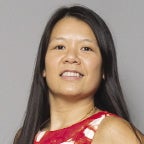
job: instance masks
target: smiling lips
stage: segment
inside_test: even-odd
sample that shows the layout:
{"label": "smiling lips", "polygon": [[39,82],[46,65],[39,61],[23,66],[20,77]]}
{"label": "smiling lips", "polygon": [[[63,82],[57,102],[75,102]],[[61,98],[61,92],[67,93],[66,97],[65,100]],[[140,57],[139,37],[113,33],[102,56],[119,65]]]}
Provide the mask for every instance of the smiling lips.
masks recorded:
{"label": "smiling lips", "polygon": [[65,71],[61,73],[60,76],[65,79],[72,79],[70,80],[74,79],[78,79],[83,77],[84,75],[79,72],[75,71]]}

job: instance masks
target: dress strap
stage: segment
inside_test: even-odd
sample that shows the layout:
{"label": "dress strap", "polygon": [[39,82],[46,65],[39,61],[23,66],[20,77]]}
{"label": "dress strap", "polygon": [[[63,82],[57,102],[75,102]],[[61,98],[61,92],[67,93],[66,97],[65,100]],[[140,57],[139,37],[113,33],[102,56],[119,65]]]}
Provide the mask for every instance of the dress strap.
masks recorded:
{"label": "dress strap", "polygon": [[[109,116],[111,116],[115,115],[106,111],[103,111],[98,114],[100,114],[98,118],[97,117],[89,123],[90,126],[94,128],[95,132],[96,131],[101,123],[105,118]],[[96,115],[97,115],[97,114],[96,113]]]}
{"label": "dress strap", "polygon": [[92,142],[92,138],[93,139],[96,132],[99,126],[106,117],[110,116],[114,116],[115,115],[106,111],[102,111],[94,115],[93,116],[93,120],[89,122],[89,124],[87,126],[83,131],[84,134],[86,138],[91,139]]}

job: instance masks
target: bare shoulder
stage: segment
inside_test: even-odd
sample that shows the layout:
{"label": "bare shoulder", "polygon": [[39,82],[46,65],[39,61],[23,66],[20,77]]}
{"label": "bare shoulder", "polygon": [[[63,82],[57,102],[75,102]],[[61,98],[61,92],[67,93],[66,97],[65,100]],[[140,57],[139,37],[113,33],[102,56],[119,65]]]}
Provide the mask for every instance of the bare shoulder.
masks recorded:
{"label": "bare shoulder", "polygon": [[[123,143],[130,144],[140,144],[140,143],[133,129],[129,123],[125,120],[121,118],[113,116],[108,116],[110,117],[106,117],[99,126],[99,127],[94,137],[92,144],[98,143],[99,144],[116,144],[114,143],[121,144],[125,144]],[[139,131],[135,130],[138,136],[141,140],[143,143],[141,144],[144,144],[144,136]]]}

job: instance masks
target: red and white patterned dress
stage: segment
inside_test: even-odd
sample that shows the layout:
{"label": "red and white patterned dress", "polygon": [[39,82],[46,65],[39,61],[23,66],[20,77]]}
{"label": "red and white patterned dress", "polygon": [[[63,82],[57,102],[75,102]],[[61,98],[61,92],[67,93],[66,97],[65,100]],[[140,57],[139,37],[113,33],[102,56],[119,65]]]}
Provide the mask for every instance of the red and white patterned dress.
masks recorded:
{"label": "red and white patterned dress", "polygon": [[35,138],[34,143],[35,144],[91,144],[91,143],[96,132],[98,128],[98,127],[104,118],[107,116],[114,115],[105,111],[101,111],[83,120],[82,121],[65,128],[53,131],[39,131]]}

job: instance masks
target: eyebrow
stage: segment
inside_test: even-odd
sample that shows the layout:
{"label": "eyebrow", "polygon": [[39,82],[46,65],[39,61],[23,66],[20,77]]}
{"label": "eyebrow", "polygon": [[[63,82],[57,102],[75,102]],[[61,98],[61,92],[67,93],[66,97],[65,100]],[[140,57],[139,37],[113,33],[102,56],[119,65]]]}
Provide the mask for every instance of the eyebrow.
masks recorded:
{"label": "eyebrow", "polygon": [[[94,39],[84,38],[79,40],[80,42],[84,41],[92,43],[97,41]],[[67,39],[63,37],[55,37],[52,39],[50,39],[50,43],[54,40],[61,40],[66,41]]]}

